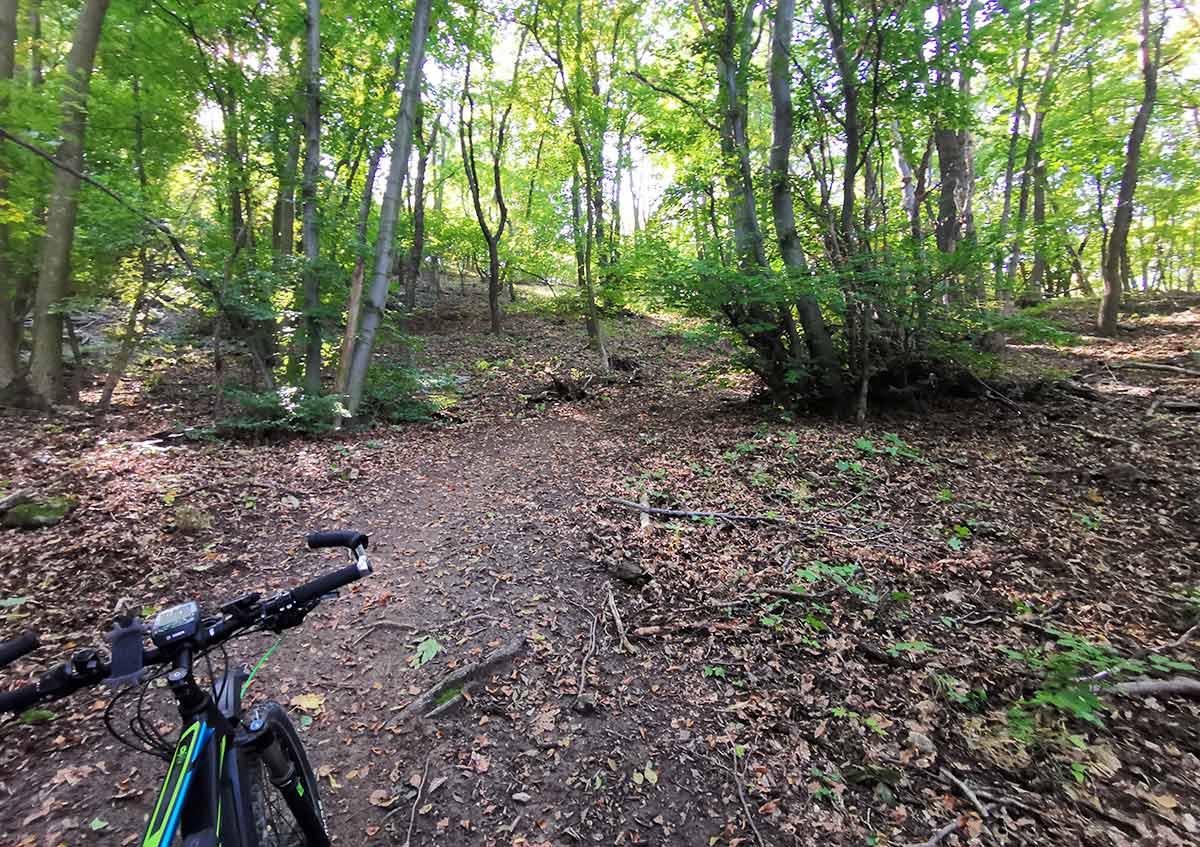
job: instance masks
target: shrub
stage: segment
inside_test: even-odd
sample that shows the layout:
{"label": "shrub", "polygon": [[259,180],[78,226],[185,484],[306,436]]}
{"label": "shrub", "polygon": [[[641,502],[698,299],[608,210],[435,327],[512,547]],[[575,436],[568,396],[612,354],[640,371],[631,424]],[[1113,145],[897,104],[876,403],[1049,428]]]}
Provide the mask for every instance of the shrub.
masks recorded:
{"label": "shrub", "polygon": [[216,425],[218,434],[227,437],[253,437],[299,435],[321,435],[333,431],[347,414],[340,397],[326,395],[306,396],[296,387],[285,387],[273,392],[260,392],[234,387],[226,390],[226,395],[239,404],[240,413],[222,420]]}

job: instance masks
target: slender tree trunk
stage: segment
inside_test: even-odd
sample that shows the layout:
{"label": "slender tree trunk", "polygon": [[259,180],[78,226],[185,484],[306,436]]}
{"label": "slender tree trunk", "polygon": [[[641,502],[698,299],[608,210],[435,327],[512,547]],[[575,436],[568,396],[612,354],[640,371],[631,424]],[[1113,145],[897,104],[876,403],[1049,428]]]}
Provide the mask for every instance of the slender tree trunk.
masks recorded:
{"label": "slender tree trunk", "polygon": [[[572,230],[577,282],[577,286],[581,293],[587,296],[587,280],[585,268],[585,238],[580,185],[579,167],[577,163],[572,173],[571,190],[572,218]],[[586,310],[585,319],[588,336],[594,341],[597,335],[598,321],[594,312],[594,300],[588,300],[592,307]]]}
{"label": "slender tree trunk", "polygon": [[1056,28],[1054,39],[1046,58],[1046,65],[1040,85],[1022,170],[1016,228],[1011,244],[1007,272],[1007,289],[1010,294],[1014,290],[1017,268],[1021,260],[1021,247],[1029,209],[1029,202],[1034,174],[1040,155],[1045,117],[1050,107],[1059,54],[1064,34],[1072,19],[1074,0],[1064,0],[1060,19]]}
{"label": "slender tree trunk", "polygon": [[1035,301],[1040,301],[1044,295],[1044,283],[1047,265],[1045,235],[1046,169],[1044,163],[1039,161],[1035,166],[1033,178],[1034,184],[1033,212],[1034,236],[1034,259],[1029,282],[1029,297]]}
{"label": "slender tree trunk", "polygon": [[282,162],[278,170],[278,180],[277,193],[272,216],[272,242],[273,264],[277,271],[282,267],[282,258],[294,255],[296,177],[299,164],[300,142],[300,129],[297,127],[289,131],[287,145]]}
{"label": "slender tree trunk", "polygon": [[62,343],[63,316],[55,309],[69,293],[70,273],[70,257],[74,236],[80,179],[76,175],[83,167],[88,94],[93,65],[109,0],[87,0],[79,16],[66,67],[66,78],[62,98],[62,140],[56,154],[57,163],[66,166],[55,169],[40,260],[36,299],[30,381],[32,390],[41,403],[48,404],[64,399],[66,388],[63,381]]}
{"label": "slender tree trunk", "polygon": [[1122,292],[1122,260],[1127,267],[1127,242],[1133,216],[1133,206],[1142,146],[1157,96],[1158,71],[1161,60],[1161,44],[1164,28],[1162,21],[1156,29],[1152,29],[1150,6],[1150,0],[1141,0],[1141,51],[1144,88],[1142,99],[1129,136],[1113,222],[1102,266],[1104,290],[1097,318],[1097,331],[1102,335],[1115,335]]}
{"label": "slender tree trunk", "polygon": [[321,96],[320,77],[320,0],[306,0],[305,103],[305,152],[302,185],[303,211],[302,238],[305,257],[304,280],[304,303],[306,335],[304,392],[311,397],[321,392],[321,357],[322,345],[320,319],[319,228],[317,202],[320,161]]}
{"label": "slender tree trunk", "polygon": [[[769,163],[771,178],[771,203],[778,246],[785,265],[797,276],[808,276],[808,268],[796,228],[794,206],[790,180],[790,155],[794,126],[794,114],[791,93],[791,47],[796,0],[778,0],[772,37],[769,76],[773,116],[773,132]],[[830,334],[815,297],[803,293],[796,300],[797,313],[804,332],[804,338],[817,380],[826,392],[836,395],[842,392],[840,371]]]}
{"label": "slender tree trunk", "polygon": [[373,199],[373,190],[383,149],[381,144],[372,151],[360,202],[356,231],[356,260],[351,276],[347,308],[346,326],[339,356],[339,367],[335,385],[335,392],[340,395],[345,393],[359,320],[367,247],[365,238]]}
{"label": "slender tree trunk", "polygon": [[347,383],[349,412],[355,415],[362,400],[366,376],[376,336],[386,304],[394,238],[398,215],[401,183],[408,166],[414,122],[419,103],[427,36],[429,28],[431,0],[416,0],[405,71],[405,81],[391,146],[391,164],[381,210],[376,252],[369,298],[363,318],[361,334],[356,342]]}
{"label": "slender tree trunk", "polygon": [[410,249],[405,276],[405,301],[406,307],[410,312],[416,308],[417,285],[419,281],[424,253],[425,229],[425,193],[427,168],[431,153],[436,147],[440,116],[436,116],[428,143],[423,142],[419,118],[415,133],[420,143],[419,157],[413,193],[413,241]]}
{"label": "slender tree trunk", "polygon": [[[1025,33],[1024,48],[1017,78],[1016,93],[1007,153],[1003,194],[1003,204],[999,227],[999,243],[1003,243],[1007,237],[1011,211],[1011,204],[1017,149],[1020,137],[1020,129],[1025,106],[1024,95],[1033,40],[1033,10],[1031,6],[1025,10]],[[997,298],[1005,309],[1011,307],[1012,291],[1004,282],[1004,264],[1002,255],[997,251],[994,269]]]}
{"label": "slender tree trunk", "polygon": [[[16,320],[14,306],[15,280],[10,259],[9,226],[6,216],[0,214],[0,393],[18,378],[18,355],[21,326]],[[0,0],[0,122],[7,124],[8,97],[7,92],[14,76],[17,29],[17,0]],[[10,166],[5,155],[0,160],[0,208],[8,202],[8,176]],[[7,154],[5,149],[0,155]]]}

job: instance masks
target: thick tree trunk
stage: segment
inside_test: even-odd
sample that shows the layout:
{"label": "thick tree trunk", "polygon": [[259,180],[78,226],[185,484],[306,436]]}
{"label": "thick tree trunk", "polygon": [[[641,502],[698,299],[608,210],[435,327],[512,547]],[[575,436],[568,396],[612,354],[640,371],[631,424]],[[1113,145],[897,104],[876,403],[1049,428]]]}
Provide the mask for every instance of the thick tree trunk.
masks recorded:
{"label": "thick tree trunk", "polygon": [[[21,327],[15,318],[14,299],[16,291],[13,269],[9,254],[9,225],[5,216],[0,216],[0,393],[18,378],[18,355]],[[17,29],[17,0],[0,0],[0,121],[7,123],[8,91],[14,76]],[[0,207],[8,201],[8,174],[11,168],[6,155],[0,161]]]}
{"label": "thick tree trunk", "polygon": [[67,60],[62,102],[62,140],[56,153],[56,161],[63,166],[55,169],[40,260],[36,298],[30,380],[32,390],[40,402],[47,404],[62,400],[67,392],[63,381],[62,345],[63,317],[55,309],[69,293],[70,262],[77,212],[77,196],[80,180],[76,174],[82,170],[90,79],[109,0],[87,0],[80,14]]}
{"label": "thick tree trunk", "polygon": [[1133,207],[1141,150],[1157,95],[1157,78],[1161,55],[1161,44],[1164,27],[1161,21],[1156,31],[1152,29],[1149,0],[1141,0],[1141,11],[1143,96],[1129,136],[1113,222],[1105,252],[1102,266],[1104,290],[1097,318],[1097,331],[1102,335],[1115,335],[1123,287],[1122,260],[1127,265],[1127,242],[1133,216]]}
{"label": "thick tree trunk", "polygon": [[[786,267],[798,276],[808,276],[807,264],[796,228],[794,206],[790,180],[790,153],[794,128],[794,114],[790,88],[791,74],[790,56],[796,0],[778,0],[772,37],[769,76],[773,116],[773,131],[769,162],[771,178],[771,203],[778,246]],[[816,380],[827,393],[841,394],[841,374],[830,334],[815,297],[805,294],[797,298],[796,307]]]}
{"label": "thick tree trunk", "polygon": [[303,211],[302,238],[305,257],[304,280],[303,284],[306,339],[304,388],[307,395],[314,396],[321,392],[321,373],[320,278],[318,265],[320,254],[318,213],[318,187],[320,160],[321,93],[320,84],[320,0],[306,0],[305,103],[305,151],[302,184]]}
{"label": "thick tree trunk", "polygon": [[405,71],[405,83],[392,141],[390,170],[381,209],[378,237],[369,298],[363,319],[361,334],[356,342],[347,383],[349,412],[355,415],[362,400],[366,376],[376,336],[386,305],[394,239],[399,209],[400,189],[408,164],[416,113],[419,103],[427,36],[429,28],[431,0],[416,0]]}

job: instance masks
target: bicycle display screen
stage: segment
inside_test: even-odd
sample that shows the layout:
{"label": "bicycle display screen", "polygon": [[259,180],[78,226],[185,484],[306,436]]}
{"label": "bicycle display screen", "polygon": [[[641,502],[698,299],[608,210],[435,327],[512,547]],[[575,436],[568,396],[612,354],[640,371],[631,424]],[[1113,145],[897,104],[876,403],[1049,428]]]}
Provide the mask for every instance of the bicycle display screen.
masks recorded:
{"label": "bicycle display screen", "polygon": [[157,646],[163,646],[196,634],[200,620],[200,608],[194,600],[166,609],[156,615],[151,630],[151,639]]}

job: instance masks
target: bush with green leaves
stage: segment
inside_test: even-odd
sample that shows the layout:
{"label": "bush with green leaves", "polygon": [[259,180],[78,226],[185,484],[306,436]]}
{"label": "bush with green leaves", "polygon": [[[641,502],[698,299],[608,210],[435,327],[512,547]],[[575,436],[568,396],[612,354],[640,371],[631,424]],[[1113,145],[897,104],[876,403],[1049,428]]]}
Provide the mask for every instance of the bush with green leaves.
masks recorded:
{"label": "bush with green leaves", "polygon": [[226,389],[226,395],[240,406],[238,413],[217,422],[217,434],[227,437],[258,437],[301,435],[322,435],[334,431],[347,413],[340,397],[328,395],[305,396],[298,387],[285,387],[276,391],[260,392],[235,387]]}

